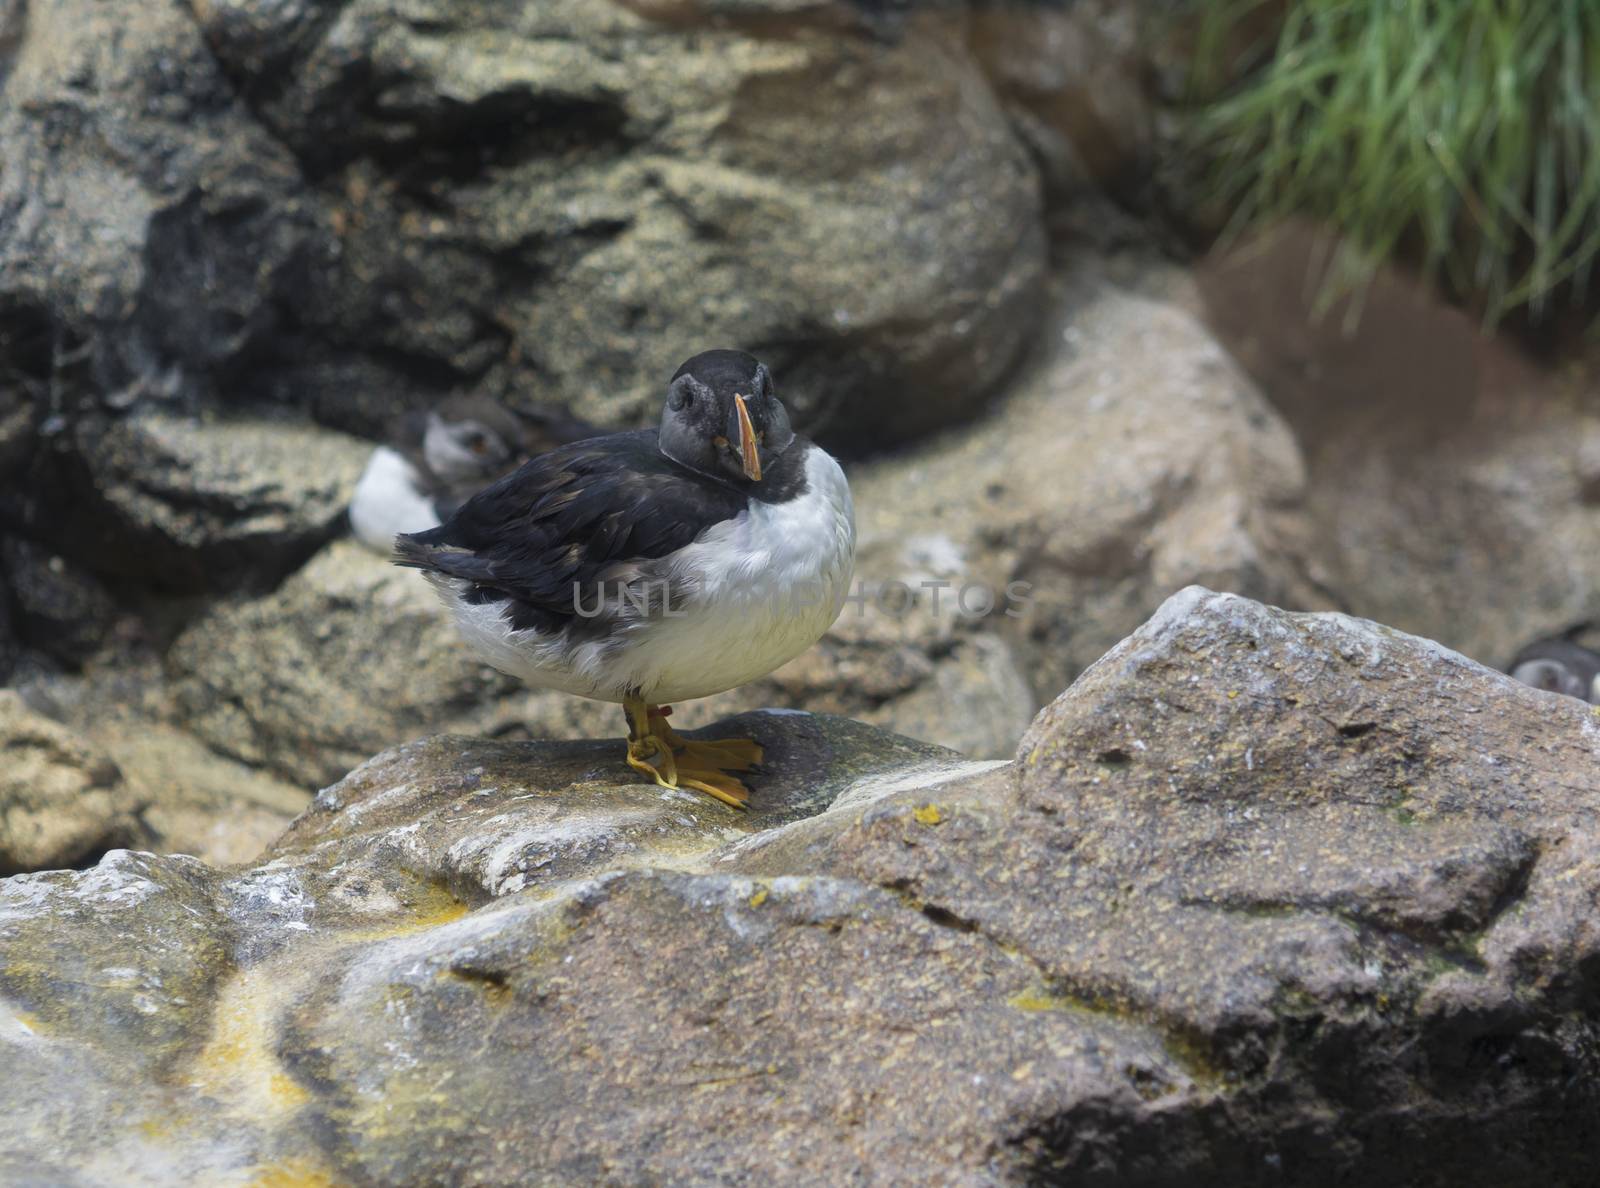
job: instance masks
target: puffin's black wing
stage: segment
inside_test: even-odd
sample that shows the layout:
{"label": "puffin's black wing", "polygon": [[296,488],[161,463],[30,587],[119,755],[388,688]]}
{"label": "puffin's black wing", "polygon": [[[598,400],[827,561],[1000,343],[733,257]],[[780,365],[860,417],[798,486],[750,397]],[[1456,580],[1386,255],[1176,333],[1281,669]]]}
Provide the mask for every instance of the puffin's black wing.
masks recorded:
{"label": "puffin's black wing", "polygon": [[691,543],[705,528],[738,515],[747,502],[740,492],[680,466],[659,453],[656,430],[606,436],[572,444],[539,456],[472,497],[436,529],[396,537],[395,562],[469,582],[469,601],[509,601],[514,626],[550,631],[569,625],[576,617],[577,598],[586,609],[597,605],[600,583],[617,564],[661,558]]}

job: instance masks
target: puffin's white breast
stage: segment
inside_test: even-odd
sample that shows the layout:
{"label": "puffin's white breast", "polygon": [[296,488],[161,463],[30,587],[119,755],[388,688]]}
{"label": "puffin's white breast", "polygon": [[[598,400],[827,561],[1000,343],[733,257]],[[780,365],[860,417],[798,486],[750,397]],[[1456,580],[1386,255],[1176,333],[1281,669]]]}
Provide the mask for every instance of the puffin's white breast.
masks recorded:
{"label": "puffin's white breast", "polygon": [[814,446],[807,457],[807,491],[785,504],[754,503],[744,513],[709,530],[694,543],[665,560],[665,568],[682,587],[681,614],[640,624],[639,638],[629,646],[625,664],[648,702],[660,703],[706,696],[761,678],[818,641],[839,614],[852,575],[855,535],[852,498],[842,470],[832,457]]}

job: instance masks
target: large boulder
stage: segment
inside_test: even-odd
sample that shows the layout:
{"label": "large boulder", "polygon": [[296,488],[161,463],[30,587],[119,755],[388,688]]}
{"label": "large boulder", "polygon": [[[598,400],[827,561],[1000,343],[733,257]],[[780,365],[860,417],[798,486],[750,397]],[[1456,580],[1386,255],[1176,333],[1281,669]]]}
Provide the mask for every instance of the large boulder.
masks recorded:
{"label": "large boulder", "polygon": [[[1528,689],[1432,642],[1341,615],[1293,615],[1197,589],[1182,592],[1039,717],[1019,750],[1019,824],[1005,893],[977,906],[964,873],[931,875],[914,888],[1035,958],[1047,993],[1061,1006],[1158,1020],[1198,1089],[1185,1110],[1158,1090],[1129,1120],[1085,1137],[1069,1109],[1041,1108],[1021,1142],[1039,1169],[1133,1168],[1138,1183],[1220,1178],[1233,1182],[1582,1183],[1596,1176],[1594,1057],[1600,1024],[1600,937],[1591,918],[1600,887],[1598,731],[1586,705]],[[1054,915],[1034,908],[1067,880],[1070,908]]]}
{"label": "large boulder", "polygon": [[[393,351],[465,380],[558,401],[602,423],[655,420],[662,383],[695,346],[734,342],[768,356],[805,421],[844,433],[899,439],[970,412],[1024,345],[1044,262],[1040,201],[1034,170],[949,14],[874,14],[868,6],[581,4],[465,7],[429,2],[401,14],[380,0],[343,5],[331,20],[311,24],[299,7],[229,0],[206,5],[204,29],[270,127],[303,158],[339,231],[342,262],[327,297],[326,334],[371,356]],[[337,388],[324,403],[360,410]]]}
{"label": "large boulder", "polygon": [[528,5],[270,3],[226,0],[152,8],[73,0],[18,10],[0,124],[0,307],[37,332],[0,340],[0,365],[98,404],[293,402],[342,427],[379,434],[395,413],[460,389],[561,403],[607,424],[653,420],[662,385],[680,359],[706,344],[740,344],[768,355],[807,421],[860,444],[902,439],[973,412],[1029,339],[1045,262],[1038,174],[966,43],[964,5],[908,12],[866,5],[583,3],[554,0]]}
{"label": "large boulder", "polygon": [[[1600,1069],[1600,848],[1593,771],[1600,732],[1581,703],[1530,690],[1427,641],[1338,615],[1298,615],[1194,588],[1175,597],[1037,718],[1013,764],[972,762],[834,718],[763,712],[724,723],[769,747],[747,814],[625,777],[620,743],[521,744],[444,736],[384,754],[323,793],[262,864],[225,877],[189,859],[119,853],[89,872],[15,877],[0,885],[0,1033],[10,1057],[0,1163],[14,1179],[133,1178],[159,1166],[166,1181],[283,1178],[410,1182],[777,1180],[1153,1184],[1585,1184],[1600,1175],[1595,1115]],[[170,1085],[194,1089],[174,1112]]]}

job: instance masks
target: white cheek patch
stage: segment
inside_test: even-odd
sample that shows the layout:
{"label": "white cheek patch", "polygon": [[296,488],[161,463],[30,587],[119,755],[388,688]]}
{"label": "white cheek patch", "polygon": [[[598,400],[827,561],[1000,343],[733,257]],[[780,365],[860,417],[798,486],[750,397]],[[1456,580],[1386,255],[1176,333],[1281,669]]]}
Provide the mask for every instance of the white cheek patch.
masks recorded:
{"label": "white cheek patch", "polygon": [[[423,442],[424,459],[430,471],[446,482],[460,482],[485,477],[500,467],[509,468],[510,450],[500,436],[477,422],[462,422],[456,432],[434,413],[429,419]],[[492,448],[481,454],[475,453],[456,436],[458,432],[465,435],[475,432],[485,435]]]}

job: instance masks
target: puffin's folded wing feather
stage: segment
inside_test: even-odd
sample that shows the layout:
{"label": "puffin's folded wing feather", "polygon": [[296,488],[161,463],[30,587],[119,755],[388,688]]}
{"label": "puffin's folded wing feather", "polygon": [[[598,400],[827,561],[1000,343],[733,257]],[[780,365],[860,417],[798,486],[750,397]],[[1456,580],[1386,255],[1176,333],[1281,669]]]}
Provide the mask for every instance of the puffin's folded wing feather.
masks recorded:
{"label": "puffin's folded wing feather", "polygon": [[654,430],[590,440],[545,454],[472,497],[441,527],[397,539],[396,561],[470,583],[475,600],[510,599],[514,619],[547,630],[567,623],[575,616],[575,602],[595,606],[602,583],[633,563],[661,558],[686,546],[709,527],[738,515],[746,498],[731,487],[682,468],[659,453]]}

